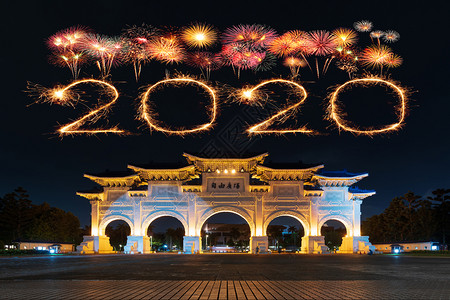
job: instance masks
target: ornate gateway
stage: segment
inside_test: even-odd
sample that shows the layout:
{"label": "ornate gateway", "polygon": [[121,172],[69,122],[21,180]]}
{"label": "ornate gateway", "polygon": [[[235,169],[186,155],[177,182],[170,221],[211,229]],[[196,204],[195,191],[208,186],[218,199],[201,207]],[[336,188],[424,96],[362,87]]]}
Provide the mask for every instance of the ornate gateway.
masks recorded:
{"label": "ornate gateway", "polygon": [[113,251],[105,232],[106,225],[115,220],[124,220],[132,229],[125,248],[125,253],[149,253],[151,249],[147,230],[151,222],[160,217],[169,216],[176,218],[183,224],[185,230],[184,245],[184,253],[201,253],[201,230],[206,220],[213,215],[222,212],[229,212],[237,214],[246,220],[251,230],[250,249],[253,254],[258,246],[260,253],[268,252],[268,239],[265,232],[271,221],[280,216],[290,216],[296,218],[302,224],[305,234],[302,240],[302,253],[323,253],[327,251],[320,229],[327,220],[338,220],[344,224],[347,232],[339,252],[346,253],[374,250],[367,236],[360,236],[360,207],[363,199],[376,193],[357,189],[350,186],[369,175],[366,173],[356,174],[345,172],[327,172],[322,170],[323,165],[310,166],[296,169],[286,168],[272,168],[262,165],[268,153],[249,158],[203,158],[184,153],[189,165],[185,167],[174,169],[151,169],[132,166],[128,166],[135,174],[127,176],[111,177],[84,175],[102,186],[102,190],[94,192],[81,192],[77,194],[90,200],[92,208],[92,229],[91,236],[85,236],[83,243],[76,249],[82,253],[109,253]]}

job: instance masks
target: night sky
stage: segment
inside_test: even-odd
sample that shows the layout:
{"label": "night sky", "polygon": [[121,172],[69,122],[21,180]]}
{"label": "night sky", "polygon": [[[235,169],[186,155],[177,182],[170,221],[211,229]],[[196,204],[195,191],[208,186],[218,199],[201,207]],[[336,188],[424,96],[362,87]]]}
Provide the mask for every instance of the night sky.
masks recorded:
{"label": "night sky", "polygon": [[[356,136],[346,132],[340,132],[328,121],[324,120],[327,88],[347,81],[346,73],[339,71],[334,67],[322,81],[313,83],[314,78],[305,71],[305,86],[311,94],[311,100],[299,116],[299,124],[309,124],[325,134],[317,136],[294,135],[253,137],[249,143],[242,139],[240,155],[251,155],[269,151],[268,161],[275,163],[323,163],[327,170],[347,170],[351,172],[368,172],[370,176],[356,185],[361,188],[377,190],[377,194],[364,200],[362,207],[363,218],[382,212],[393,197],[412,191],[420,195],[427,195],[436,188],[450,188],[449,121],[450,103],[448,95],[449,77],[447,7],[445,1],[427,1],[417,5],[412,1],[368,2],[331,1],[327,2],[311,1],[273,1],[268,5],[258,2],[221,2],[206,4],[187,2],[180,5],[167,1],[147,1],[140,4],[130,1],[93,1],[87,2],[43,1],[8,1],[2,4],[1,31],[2,43],[0,59],[2,84],[2,105],[0,111],[0,196],[21,186],[28,190],[34,203],[48,202],[52,205],[72,212],[79,217],[82,224],[90,224],[90,201],[75,195],[76,191],[90,189],[96,184],[84,178],[83,174],[126,170],[127,164],[185,163],[181,153],[202,153],[214,145],[221,145],[223,139],[217,138],[234,122],[253,123],[246,116],[246,107],[237,105],[223,105],[216,126],[209,132],[186,137],[168,136],[158,132],[149,133],[148,127],[135,120],[139,87],[163,79],[167,70],[172,74],[176,71],[198,75],[199,71],[182,66],[167,66],[154,62],[145,67],[139,85],[134,81],[132,66],[123,66],[112,70],[112,79],[122,96],[109,121],[139,134],[120,137],[115,135],[79,136],[61,138],[54,133],[58,124],[64,124],[80,115],[75,109],[45,104],[31,104],[35,101],[25,93],[27,81],[50,87],[58,83],[67,84],[71,81],[70,71],[48,64],[49,53],[45,41],[53,33],[74,25],[85,25],[101,34],[118,35],[125,25],[146,23],[158,26],[183,26],[195,21],[210,23],[222,31],[231,25],[256,23],[268,25],[280,32],[292,29],[313,30],[352,26],[353,22],[366,19],[372,21],[378,30],[394,29],[400,33],[401,39],[391,47],[404,58],[404,65],[390,73],[392,78],[411,90],[410,109],[405,125],[400,131],[372,137]],[[289,75],[288,69],[280,66],[271,71],[259,73],[244,72],[239,81],[229,67],[211,74],[211,80],[235,87],[242,87],[246,82],[253,84],[263,79]],[[162,107],[161,117],[181,121],[186,110],[192,117],[200,106],[193,101],[193,90],[182,107],[171,116],[167,107],[176,107],[175,93]],[[380,110],[373,111],[373,105],[363,106],[353,111],[353,117],[362,121],[387,113],[381,103]],[[98,71],[93,67],[83,68],[81,77],[98,76]]]}

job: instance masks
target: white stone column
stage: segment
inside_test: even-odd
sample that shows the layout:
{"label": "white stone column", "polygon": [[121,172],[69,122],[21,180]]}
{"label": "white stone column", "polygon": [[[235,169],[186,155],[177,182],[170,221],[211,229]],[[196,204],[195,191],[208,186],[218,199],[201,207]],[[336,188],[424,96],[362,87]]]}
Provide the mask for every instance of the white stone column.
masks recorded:
{"label": "white stone column", "polygon": [[318,205],[318,199],[314,198],[310,200],[310,236],[320,236],[319,220]]}
{"label": "white stone column", "polygon": [[250,226],[254,226],[254,235],[259,237],[263,236],[264,228],[264,219],[263,208],[264,210],[263,203],[263,197],[261,196],[256,196],[255,199],[255,207],[254,220],[254,224],[249,224]]}
{"label": "white stone column", "polygon": [[99,201],[97,200],[92,200],[90,201],[91,207],[91,236],[97,236],[100,234],[99,229]]}
{"label": "white stone column", "polygon": [[131,200],[133,204],[133,224],[134,232],[130,232],[131,237],[132,236],[146,236],[146,232],[143,231],[147,230],[140,227],[142,226],[141,211],[141,197],[132,199],[131,197],[130,201]]}
{"label": "white stone column", "polygon": [[361,234],[361,228],[360,230],[361,222],[361,211],[360,207],[362,203],[362,200],[354,200],[353,203],[353,236],[360,236]]}
{"label": "white stone column", "polygon": [[127,239],[127,243],[125,247],[124,248],[124,252],[127,254],[146,254],[151,252],[150,245],[150,238],[147,236],[128,236]]}
{"label": "white stone column", "polygon": [[186,254],[197,254],[201,252],[201,237],[199,236],[184,236],[183,241],[183,252]]}
{"label": "white stone column", "polygon": [[[268,241],[268,237],[266,236],[251,236],[250,239],[250,253],[254,254],[258,253],[257,252],[261,254],[269,253],[269,250],[268,245],[269,247]],[[258,251],[256,249],[258,246]]]}

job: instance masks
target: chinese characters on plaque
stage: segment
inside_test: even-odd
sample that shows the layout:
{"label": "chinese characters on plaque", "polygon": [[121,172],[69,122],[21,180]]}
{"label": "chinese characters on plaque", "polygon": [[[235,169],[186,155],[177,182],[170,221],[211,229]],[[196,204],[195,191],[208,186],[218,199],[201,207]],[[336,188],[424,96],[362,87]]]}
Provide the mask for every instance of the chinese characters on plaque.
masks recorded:
{"label": "chinese characters on plaque", "polygon": [[208,183],[207,190],[210,192],[243,192],[244,190],[244,179],[242,178],[208,178],[207,185]]}

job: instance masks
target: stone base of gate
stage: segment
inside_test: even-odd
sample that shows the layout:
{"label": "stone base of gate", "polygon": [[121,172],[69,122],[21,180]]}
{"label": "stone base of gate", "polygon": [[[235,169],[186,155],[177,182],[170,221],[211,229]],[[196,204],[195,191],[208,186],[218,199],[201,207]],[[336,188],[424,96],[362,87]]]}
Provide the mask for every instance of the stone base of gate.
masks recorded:
{"label": "stone base of gate", "polygon": [[201,252],[201,237],[199,236],[184,236],[183,241],[183,252],[186,254],[197,254]]}
{"label": "stone base of gate", "polygon": [[77,247],[77,252],[81,254],[92,254],[96,253],[101,254],[105,254],[116,253],[110,244],[109,237],[105,236],[84,236],[83,238],[83,242],[78,246]]}
{"label": "stone base of gate", "polygon": [[369,241],[369,237],[367,236],[355,236],[351,237],[344,237],[342,243],[342,244],[339,248],[339,253],[369,253],[369,251],[375,252],[375,246],[372,245]]}
{"label": "stone base of gate", "polygon": [[328,253],[328,248],[325,244],[324,236],[304,236],[302,238],[301,251],[302,253],[311,254],[313,253],[318,254]]}
{"label": "stone base of gate", "polygon": [[125,247],[124,245],[124,250],[125,254],[138,254],[136,253],[144,254],[151,253],[150,244],[150,238],[146,236],[128,236],[127,239],[127,243]]}
{"label": "stone base of gate", "polygon": [[269,253],[268,242],[268,237],[266,236],[253,236],[251,237],[250,238],[250,253],[256,254],[257,253],[256,249],[258,246],[258,253],[264,254]]}

